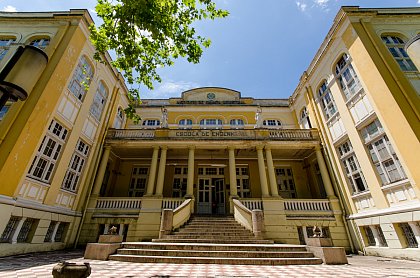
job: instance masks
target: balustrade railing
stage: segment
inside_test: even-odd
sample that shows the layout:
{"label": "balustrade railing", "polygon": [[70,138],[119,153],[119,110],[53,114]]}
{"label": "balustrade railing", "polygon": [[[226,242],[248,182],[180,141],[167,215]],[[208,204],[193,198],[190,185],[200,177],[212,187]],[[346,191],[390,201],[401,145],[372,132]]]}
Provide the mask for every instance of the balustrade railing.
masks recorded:
{"label": "balustrade railing", "polygon": [[263,203],[261,199],[240,199],[241,203],[247,208],[252,211],[256,209],[263,210]]}
{"label": "balustrade railing", "polygon": [[184,201],[184,199],[178,198],[166,198],[162,200],[162,209],[175,209],[181,205]]}
{"label": "balustrade railing", "polygon": [[140,209],[141,207],[141,199],[139,198],[116,198],[112,197],[106,198],[107,197],[103,198],[98,198],[96,205],[97,210],[98,209]]}
{"label": "balustrade railing", "polygon": [[330,212],[331,210],[330,201],[328,200],[300,199],[293,200],[289,199],[285,199],[287,200],[284,200],[284,206],[286,211],[321,211]]}

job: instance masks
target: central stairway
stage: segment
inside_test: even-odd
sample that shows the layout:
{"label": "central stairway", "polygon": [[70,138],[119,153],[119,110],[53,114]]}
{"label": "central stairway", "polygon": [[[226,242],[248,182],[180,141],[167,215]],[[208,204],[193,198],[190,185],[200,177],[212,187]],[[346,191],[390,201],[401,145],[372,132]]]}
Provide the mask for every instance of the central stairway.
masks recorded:
{"label": "central stairway", "polygon": [[252,233],[237,223],[232,216],[192,216],[188,222],[182,228],[163,239],[155,239],[151,242],[124,242],[122,248],[118,249],[117,254],[108,256],[110,260],[149,263],[156,263],[221,264],[274,265],[309,264],[321,264],[322,260],[314,257],[314,255],[306,250],[305,246],[298,245],[275,244],[270,240],[256,239]]}

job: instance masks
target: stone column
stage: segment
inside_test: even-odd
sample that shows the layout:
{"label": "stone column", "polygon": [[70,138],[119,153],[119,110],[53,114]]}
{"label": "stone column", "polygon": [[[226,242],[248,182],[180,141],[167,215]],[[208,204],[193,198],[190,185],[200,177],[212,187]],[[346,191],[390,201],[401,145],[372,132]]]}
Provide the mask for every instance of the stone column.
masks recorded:
{"label": "stone column", "polygon": [[257,146],[256,149],[257,149],[258,163],[259,172],[260,180],[261,187],[262,197],[267,197],[271,196],[269,194],[267,180],[265,166],[263,152],[263,146]]}
{"label": "stone column", "polygon": [[265,147],[266,152],[267,166],[270,184],[271,196],[276,197],[280,196],[279,195],[278,192],[278,188],[277,181],[274,168],[271,150],[272,149],[268,146]]}
{"label": "stone column", "polygon": [[51,238],[51,242],[55,242],[55,237],[57,233],[58,228],[60,223],[58,220],[55,224],[55,225]]}
{"label": "stone column", "polygon": [[111,148],[111,146],[105,146],[101,161],[99,167],[93,189],[92,195],[99,195],[100,191],[103,181],[105,174],[106,169],[110,154]]}
{"label": "stone column", "polygon": [[235,147],[231,146],[227,149],[229,149],[229,166],[230,186],[230,196],[232,197],[236,197],[238,196],[237,189],[236,168],[235,157],[234,150],[235,152]]}
{"label": "stone column", "polygon": [[193,193],[194,175],[194,156],[195,148],[194,146],[190,146],[189,148],[188,161],[188,169],[187,184],[187,188],[186,197],[192,198],[193,197]]}
{"label": "stone column", "polygon": [[322,156],[321,147],[316,145],[315,149],[317,160],[322,178],[326,193],[328,198],[336,198],[331,181],[328,172],[323,155]]}
{"label": "stone column", "polygon": [[154,191],[154,186],[155,182],[156,172],[158,157],[159,148],[158,146],[154,146],[152,157],[151,165],[149,175],[148,181],[147,185],[146,196],[150,196],[153,195]]}
{"label": "stone column", "polygon": [[158,175],[156,189],[156,194],[157,196],[161,196],[163,195],[163,191],[165,172],[166,166],[167,148],[168,150],[167,146],[163,146],[162,148],[161,146],[161,154],[160,158]]}
{"label": "stone column", "polygon": [[27,217],[22,217],[19,221],[13,234],[11,241],[12,244],[16,244],[17,243],[17,239],[24,222],[25,222],[26,218]]}

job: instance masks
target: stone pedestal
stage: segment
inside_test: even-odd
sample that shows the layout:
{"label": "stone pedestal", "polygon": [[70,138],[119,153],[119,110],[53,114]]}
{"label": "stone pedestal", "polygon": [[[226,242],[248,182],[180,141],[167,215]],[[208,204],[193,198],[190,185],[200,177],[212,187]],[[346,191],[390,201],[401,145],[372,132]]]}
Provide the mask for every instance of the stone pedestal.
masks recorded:
{"label": "stone pedestal", "polygon": [[333,247],[331,238],[306,238],[307,247],[308,251],[312,252],[315,256],[322,259],[325,264],[347,264],[348,262],[345,251],[344,247]]}
{"label": "stone pedestal", "polygon": [[103,260],[107,260],[109,255],[114,254],[117,250],[117,249],[121,247],[122,239],[123,237],[120,235],[101,235],[99,238],[99,242],[97,243],[88,243],[85,250],[84,258],[86,259]]}

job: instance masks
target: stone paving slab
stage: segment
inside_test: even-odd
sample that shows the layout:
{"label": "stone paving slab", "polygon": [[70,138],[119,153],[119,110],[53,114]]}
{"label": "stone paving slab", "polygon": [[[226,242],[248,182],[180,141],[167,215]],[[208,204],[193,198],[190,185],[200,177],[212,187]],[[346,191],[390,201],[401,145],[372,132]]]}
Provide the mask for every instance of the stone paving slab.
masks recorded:
{"label": "stone paving slab", "polygon": [[158,278],[204,277],[217,278],[244,277],[248,278],[277,277],[315,277],[319,278],[328,277],[340,278],[367,277],[382,277],[395,278],[399,277],[412,278],[420,278],[420,262],[416,262],[367,256],[350,256],[348,265],[315,265],[271,266],[232,265],[202,264],[131,263],[127,262],[83,260],[83,251],[79,250],[73,251],[59,251],[43,253],[37,253],[0,258],[0,278],[52,277],[51,272],[54,265],[61,260],[78,263],[89,262],[92,268],[92,273],[90,277],[107,278],[151,277]]}

